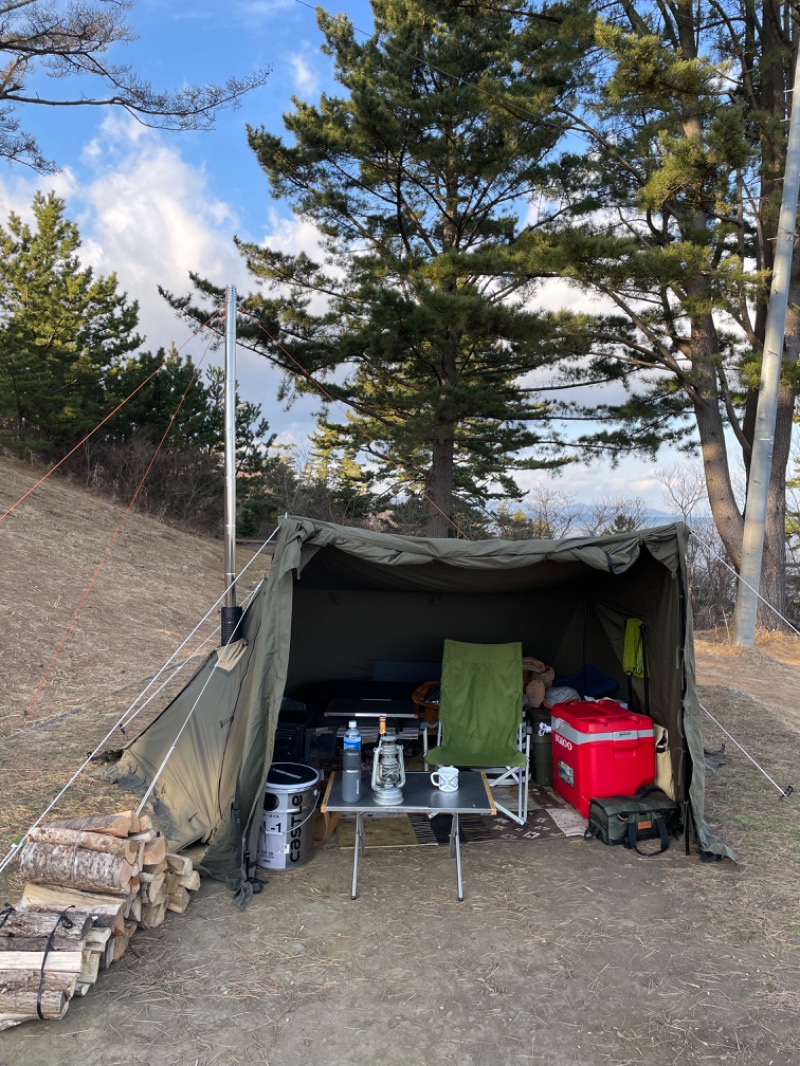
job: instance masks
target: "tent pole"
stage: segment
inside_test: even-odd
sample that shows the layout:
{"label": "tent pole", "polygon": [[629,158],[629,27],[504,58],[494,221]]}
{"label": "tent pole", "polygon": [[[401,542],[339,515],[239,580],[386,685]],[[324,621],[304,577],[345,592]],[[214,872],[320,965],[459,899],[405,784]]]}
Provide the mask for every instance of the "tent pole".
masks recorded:
{"label": "tent pole", "polygon": [[236,334],[236,288],[229,285],[227,293],[225,340],[224,412],[225,478],[225,533],[224,537],[225,553],[225,603],[221,611],[221,645],[226,645],[239,638],[236,634],[242,615],[242,608],[236,606],[235,565],[236,518],[236,371],[235,356]]}

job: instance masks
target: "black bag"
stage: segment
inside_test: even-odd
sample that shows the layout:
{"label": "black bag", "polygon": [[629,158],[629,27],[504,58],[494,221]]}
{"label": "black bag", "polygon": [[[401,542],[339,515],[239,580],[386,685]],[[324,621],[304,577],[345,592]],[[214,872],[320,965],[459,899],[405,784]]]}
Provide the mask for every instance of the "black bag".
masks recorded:
{"label": "black bag", "polygon": [[[679,805],[656,786],[646,786],[632,796],[616,796],[592,799],[590,804],[587,829],[584,834],[586,839],[596,838],[609,845],[621,844],[644,855],[660,854],[668,848],[671,836],[678,836],[682,830]],[[660,838],[661,845],[659,851],[642,851],[638,846],[639,841]]]}

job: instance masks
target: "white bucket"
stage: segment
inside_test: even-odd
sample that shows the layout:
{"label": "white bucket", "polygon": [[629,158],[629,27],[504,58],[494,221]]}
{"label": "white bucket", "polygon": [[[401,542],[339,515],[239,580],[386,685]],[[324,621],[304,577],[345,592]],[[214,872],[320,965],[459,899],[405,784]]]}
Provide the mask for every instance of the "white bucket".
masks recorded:
{"label": "white bucket", "polygon": [[265,794],[265,803],[258,845],[257,858],[259,867],[278,870],[300,867],[311,858],[313,843],[313,817],[319,792],[317,785],[321,776],[312,767],[298,763],[273,763],[268,773]]}

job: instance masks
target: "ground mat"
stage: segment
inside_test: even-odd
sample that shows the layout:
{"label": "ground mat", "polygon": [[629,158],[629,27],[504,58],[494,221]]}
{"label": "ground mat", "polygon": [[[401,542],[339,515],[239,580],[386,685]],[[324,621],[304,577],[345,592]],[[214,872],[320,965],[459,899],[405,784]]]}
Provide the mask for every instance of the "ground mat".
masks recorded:
{"label": "ground mat", "polygon": [[[409,846],[415,846],[419,843],[409,816],[380,816],[364,818],[365,848],[387,848]],[[353,848],[355,839],[355,818],[342,818],[337,825],[336,832],[339,848]]]}

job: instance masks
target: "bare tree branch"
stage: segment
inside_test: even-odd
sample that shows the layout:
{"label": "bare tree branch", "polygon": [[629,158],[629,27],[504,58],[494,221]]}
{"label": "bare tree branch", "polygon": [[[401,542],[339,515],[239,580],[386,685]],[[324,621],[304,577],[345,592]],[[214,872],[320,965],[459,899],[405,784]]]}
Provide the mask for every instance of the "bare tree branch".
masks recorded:
{"label": "bare tree branch", "polygon": [[[260,70],[244,78],[229,78],[225,83],[184,87],[174,92],[161,91],[139,77],[131,66],[106,62],[106,54],[116,45],[129,43],[136,39],[123,14],[132,4],[127,0],[97,0],[93,3],[72,2],[65,6],[41,0],[9,0],[0,3],[0,157],[49,173],[57,168],[42,152],[36,140],[21,127],[16,110],[29,106],[62,107],[120,107],[146,126],[174,130],[210,129],[219,110],[238,106],[244,95],[265,83],[269,70]],[[37,68],[54,82],[82,80],[80,92],[44,94],[29,91],[28,84]],[[88,91],[83,91],[88,77]]]}

